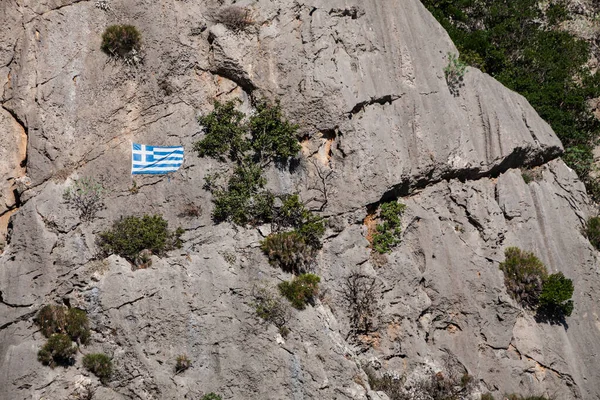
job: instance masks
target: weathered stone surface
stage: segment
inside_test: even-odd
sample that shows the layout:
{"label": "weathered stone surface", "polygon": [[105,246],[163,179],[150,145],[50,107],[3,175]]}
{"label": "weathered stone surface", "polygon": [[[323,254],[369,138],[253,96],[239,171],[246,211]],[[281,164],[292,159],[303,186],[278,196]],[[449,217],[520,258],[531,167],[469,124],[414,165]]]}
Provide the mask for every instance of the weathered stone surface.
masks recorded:
{"label": "weathered stone surface", "polygon": [[[22,159],[22,130],[28,132],[26,173],[32,184],[21,189],[19,210],[12,217],[7,247],[0,260],[0,399],[73,398],[90,383],[95,398],[195,399],[212,390],[227,399],[387,399],[371,390],[360,362],[414,377],[426,369],[439,370],[449,357],[475,378],[481,391],[557,394],[561,399],[594,399],[600,397],[598,295],[597,253],[580,233],[584,220],[594,212],[580,181],[559,159],[562,144],[524,99],[477,70],[469,69],[458,97],[449,92],[443,72],[448,52],[456,52],[447,35],[417,0],[350,3],[338,1],[302,5],[288,0],[251,3],[254,27],[236,34],[211,18],[221,2],[111,0],[109,12],[94,7],[94,2],[61,0],[43,1],[25,0],[0,4],[11,30],[0,35],[0,79],[4,79],[0,128],[6,143],[0,167],[1,174],[13,174]],[[202,188],[205,174],[224,167],[214,160],[197,158],[190,146],[202,136],[195,117],[210,110],[213,99],[241,98],[245,111],[258,96],[280,100],[286,114],[300,125],[304,157],[296,171],[269,170],[269,187],[279,192],[301,191],[303,199],[329,217],[326,239],[315,270],[322,278],[323,292],[314,307],[294,312],[287,339],[254,316],[252,291],[257,286],[273,286],[290,276],[270,266],[258,247],[267,229],[244,229],[211,222],[211,195]],[[505,247],[515,245],[536,252],[552,272],[561,271],[575,282],[575,310],[567,326],[539,324],[507,295],[499,267]],[[116,373],[105,388],[77,362],[68,369],[41,367],[35,356],[45,341],[31,320],[42,304],[57,302],[86,309],[93,325],[92,341],[81,352],[105,352],[113,357]],[[121,215],[162,213],[171,225],[186,228],[184,247],[161,259],[154,256],[150,268],[135,270],[121,257],[99,258],[95,238]],[[353,270],[377,278],[377,332],[353,339],[347,311],[339,296],[341,282]],[[374,257],[369,249],[367,221],[374,203],[399,197],[408,206],[403,221],[403,243],[386,257]],[[171,177],[130,177],[130,142],[186,146],[185,166]],[[142,33],[144,62],[136,67],[109,60],[99,49],[102,31],[112,23],[135,23]],[[83,224],[61,196],[74,179],[86,176],[101,180],[108,191],[104,207],[93,222]],[[526,185],[517,167],[538,166],[542,178]],[[174,362],[183,353],[193,361],[191,369],[175,375]],[[190,202],[203,211],[198,218],[183,215]],[[12,181],[1,188],[12,193]]]}

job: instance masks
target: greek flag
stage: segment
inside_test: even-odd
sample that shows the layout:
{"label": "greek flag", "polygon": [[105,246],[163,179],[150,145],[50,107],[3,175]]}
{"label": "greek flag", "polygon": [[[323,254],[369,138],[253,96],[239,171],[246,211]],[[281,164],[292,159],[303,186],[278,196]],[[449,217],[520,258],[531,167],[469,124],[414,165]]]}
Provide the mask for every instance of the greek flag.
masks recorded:
{"label": "greek flag", "polygon": [[184,157],[184,150],[182,146],[167,147],[151,146],[140,144],[132,143],[132,174],[164,174],[178,170],[182,165]]}

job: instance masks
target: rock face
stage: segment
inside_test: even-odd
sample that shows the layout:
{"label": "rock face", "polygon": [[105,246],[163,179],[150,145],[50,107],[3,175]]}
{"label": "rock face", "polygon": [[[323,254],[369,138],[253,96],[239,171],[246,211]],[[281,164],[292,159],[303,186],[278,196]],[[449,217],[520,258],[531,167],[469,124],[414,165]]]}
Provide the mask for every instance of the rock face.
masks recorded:
{"label": "rock face", "polygon": [[[417,0],[364,2],[342,1],[303,3],[285,0],[235,4],[251,7],[254,24],[246,32],[234,32],[213,20],[222,1],[111,0],[106,11],[86,0],[10,0],[0,3],[0,77],[3,81],[0,112],[2,197],[0,216],[12,211],[5,250],[0,261],[0,399],[73,399],[89,384],[95,391],[93,399],[196,399],[211,391],[228,399],[386,399],[385,394],[372,391],[361,365],[371,364],[386,371],[410,375],[425,365],[438,371],[449,358],[472,376],[481,392],[547,393],[562,399],[600,399],[600,310],[597,304],[600,285],[597,254],[580,230],[594,210],[581,183],[559,158],[563,146],[526,101],[478,70],[468,69],[458,94],[450,92],[443,71],[454,48],[445,32]],[[269,183],[278,193],[298,191],[328,218],[327,238],[316,268],[325,290],[313,308],[294,312],[287,339],[254,316],[252,291],[259,286],[272,286],[290,276],[270,266],[259,248],[261,231],[211,222],[211,195],[202,188],[204,175],[219,167],[213,160],[197,158],[190,148],[202,136],[195,117],[211,110],[213,99],[241,98],[246,110],[254,98],[280,100],[285,113],[300,126],[304,155],[296,172],[269,170]],[[507,295],[499,265],[506,247],[515,245],[536,253],[553,273],[560,271],[574,281],[575,310],[564,326],[538,323]],[[67,369],[42,367],[35,356],[45,341],[31,320],[41,306],[55,301],[88,310],[93,330],[91,344],[82,348],[84,354],[99,351],[112,355],[116,373],[105,387],[78,362]],[[160,213],[173,225],[186,228],[184,247],[161,259],[154,257],[150,268],[133,271],[128,262],[116,256],[98,260],[95,237],[121,215]],[[376,277],[379,312],[377,332],[354,340],[339,291],[344,278],[354,270]],[[398,198],[407,205],[402,242],[384,261],[371,255],[364,220],[379,202]],[[185,166],[172,177],[130,177],[130,142],[186,146]],[[143,64],[131,66],[110,60],[99,49],[103,29],[114,23],[134,23],[143,34]],[[105,208],[91,223],[82,223],[61,197],[74,178],[86,176],[101,180],[108,191]],[[192,359],[191,369],[175,375],[174,360],[182,353]],[[539,178],[526,185],[519,167],[534,167]],[[204,210],[198,218],[180,216],[189,202]],[[29,184],[16,184],[26,173]]]}

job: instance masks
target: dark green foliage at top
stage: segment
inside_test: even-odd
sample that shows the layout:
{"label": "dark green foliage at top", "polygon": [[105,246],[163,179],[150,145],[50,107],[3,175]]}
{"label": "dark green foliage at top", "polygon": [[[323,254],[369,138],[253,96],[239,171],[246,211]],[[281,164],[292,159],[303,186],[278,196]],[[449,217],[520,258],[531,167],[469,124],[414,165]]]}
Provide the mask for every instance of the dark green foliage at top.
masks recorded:
{"label": "dark green foliage at top", "polygon": [[64,367],[74,364],[74,356],[77,350],[69,336],[65,334],[61,334],[57,333],[50,336],[47,342],[38,353],[38,360],[44,364],[53,367],[59,365]]}
{"label": "dark green foliage at top", "polygon": [[600,122],[594,118],[587,105],[587,100],[600,96],[600,74],[590,72],[585,64],[591,55],[589,45],[571,34],[557,29],[556,23],[569,17],[562,1],[550,1],[549,7],[544,11],[537,0],[422,0],[423,4],[427,7],[447,31],[458,48],[464,61],[487,72],[506,86],[524,95],[544,120],[550,124],[565,146],[566,152],[564,159],[578,174],[595,199],[600,198],[600,184],[590,176],[593,160],[592,147],[600,132]]}
{"label": "dark green foliage at top", "polygon": [[88,341],[90,336],[89,321],[85,311],[74,308],[70,308],[60,305],[46,305],[39,311],[34,320],[41,332],[45,337],[49,338],[54,334],[65,334],[75,341],[84,344]]}
{"label": "dark green foliage at top", "polygon": [[145,215],[142,217],[130,216],[122,218],[115,222],[111,229],[100,234],[99,239],[99,245],[105,254],[117,254],[131,262],[135,263],[138,256],[141,251],[146,249],[157,255],[161,255],[170,250],[181,247],[182,243],[180,238],[184,231],[180,228],[173,232],[168,229],[168,222],[159,215]]}
{"label": "dark green foliage at top", "polygon": [[551,275],[544,281],[542,291],[539,297],[539,304],[538,312],[548,318],[554,320],[558,320],[571,315],[574,306],[571,298],[574,291],[574,287],[572,281],[559,272]]}
{"label": "dark green foliage at top", "polygon": [[221,396],[216,394],[212,392],[207,394],[206,394],[200,399],[203,400],[222,400],[222,398]]}
{"label": "dark green foliage at top", "polygon": [[304,309],[308,303],[312,302],[314,297],[316,296],[318,292],[320,279],[317,275],[311,274],[301,274],[293,279],[292,281],[286,281],[282,282],[278,285],[281,295],[287,298],[294,307],[300,310]]}
{"label": "dark green foliage at top", "polygon": [[102,353],[86,354],[83,359],[83,366],[88,370],[98,377],[102,383],[107,383],[112,375],[112,362],[111,358],[107,355]]}
{"label": "dark green foliage at top", "polygon": [[405,209],[405,205],[394,201],[392,202],[382,204],[380,208],[380,218],[383,223],[376,226],[377,231],[373,236],[373,249],[383,254],[391,252],[391,248],[398,244],[400,241],[401,230],[400,226],[401,222],[400,217]]}
{"label": "dark green foliage at top", "polygon": [[126,57],[133,51],[139,51],[141,47],[141,35],[135,26],[129,25],[112,25],[106,29],[102,36],[102,43],[101,47],[102,51],[111,56],[118,57]]}
{"label": "dark green foliage at top", "polygon": [[592,217],[588,219],[585,230],[586,235],[591,244],[598,250],[600,250],[600,217],[596,216],[597,217]]}
{"label": "dark green foliage at top", "polygon": [[292,227],[305,243],[315,249],[320,249],[322,246],[321,239],[325,232],[325,227],[322,218],[316,216],[304,206],[297,194],[291,195],[279,196],[282,201],[282,206],[278,209],[274,211],[272,221],[276,230]]}
{"label": "dark green foliage at top", "polygon": [[198,122],[204,129],[205,135],[202,140],[194,144],[194,148],[198,153],[200,157],[210,157],[224,160],[225,155],[234,160],[240,160],[248,149],[248,144],[245,137],[247,133],[246,127],[243,123],[245,115],[236,109],[236,101],[230,101],[226,103],[221,103],[215,100],[213,112],[198,118]]}
{"label": "dark green foliage at top", "polygon": [[285,161],[296,156],[301,148],[299,143],[295,135],[298,127],[285,120],[282,114],[280,105],[270,106],[265,103],[259,103],[256,107],[256,113],[250,117],[251,146],[254,151],[256,157],[261,163],[270,160]]}
{"label": "dark green foliage at top", "polygon": [[237,165],[227,179],[227,183],[217,185],[214,175],[208,175],[206,188],[210,190],[214,197],[215,208],[212,215],[216,222],[227,221],[240,225],[267,223],[273,219],[273,205],[275,196],[264,188],[266,181],[263,176],[263,169],[272,162],[283,163],[296,156],[300,149],[296,134],[297,126],[291,124],[283,118],[279,104],[272,106],[263,103],[259,103],[254,114],[246,118],[244,114],[236,110],[236,101],[232,100],[226,103],[215,101],[213,112],[199,118],[199,123],[203,126],[205,137],[193,146],[201,158],[207,156],[223,161],[230,160]]}
{"label": "dark green foliage at top", "polygon": [[505,261],[501,263],[499,267],[504,273],[504,280],[508,293],[525,308],[535,309],[538,305],[539,297],[542,291],[543,282],[547,276],[547,270],[543,263],[532,253],[523,251],[516,247],[510,247],[505,250]]}
{"label": "dark green foliage at top", "polygon": [[265,103],[257,104],[255,113],[251,115],[246,119],[244,114],[235,109],[237,101],[233,100],[224,103],[215,101],[214,110],[210,113],[199,118],[199,123],[204,127],[205,137],[194,145],[200,157],[206,156],[223,160],[225,155],[239,163],[257,163],[263,166],[273,161],[284,162],[296,156],[300,150],[300,146],[296,137],[297,126],[290,123],[283,117],[279,103],[272,106]]}

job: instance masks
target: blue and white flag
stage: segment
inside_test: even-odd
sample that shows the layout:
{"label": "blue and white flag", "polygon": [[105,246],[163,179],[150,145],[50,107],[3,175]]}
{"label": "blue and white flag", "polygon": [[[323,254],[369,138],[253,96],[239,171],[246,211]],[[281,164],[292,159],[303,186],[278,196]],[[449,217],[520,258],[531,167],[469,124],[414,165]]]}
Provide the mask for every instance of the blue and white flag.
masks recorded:
{"label": "blue and white flag", "polygon": [[166,174],[178,170],[182,165],[184,157],[184,148],[181,146],[167,147],[151,146],[140,144],[132,143],[132,174]]}

